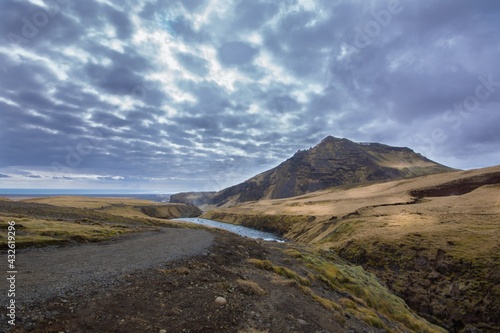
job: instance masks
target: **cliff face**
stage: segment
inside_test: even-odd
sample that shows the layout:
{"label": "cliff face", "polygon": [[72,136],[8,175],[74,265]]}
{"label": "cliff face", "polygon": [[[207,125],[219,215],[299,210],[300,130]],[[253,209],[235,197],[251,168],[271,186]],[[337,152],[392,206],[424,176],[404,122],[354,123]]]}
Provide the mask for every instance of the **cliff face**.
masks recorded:
{"label": "cliff face", "polygon": [[346,139],[341,139],[329,136],[316,146],[308,150],[300,151],[277,167],[260,174],[242,183],[220,191],[211,196],[210,203],[220,206],[263,199],[271,199],[286,198],[320,190],[330,187],[372,181],[379,181],[399,179],[451,171],[454,170],[428,159],[408,148],[393,147],[376,143],[356,143]]}
{"label": "cliff face", "polygon": [[196,207],[192,205],[182,204],[166,204],[164,205],[136,206],[136,208],[146,215],[156,218],[169,219],[175,218],[196,217],[201,215],[202,211]]}
{"label": "cliff face", "polygon": [[216,193],[214,192],[184,192],[175,194],[170,197],[170,203],[181,203],[196,206],[200,206],[209,202],[211,197]]}

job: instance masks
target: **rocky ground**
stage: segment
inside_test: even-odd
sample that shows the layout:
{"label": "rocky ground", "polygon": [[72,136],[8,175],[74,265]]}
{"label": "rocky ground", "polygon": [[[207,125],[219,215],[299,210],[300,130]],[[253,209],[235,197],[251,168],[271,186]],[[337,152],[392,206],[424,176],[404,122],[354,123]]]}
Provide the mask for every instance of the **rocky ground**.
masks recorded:
{"label": "rocky ground", "polygon": [[[22,304],[18,307],[16,327],[2,326],[3,330],[14,332],[258,332],[380,332],[399,326],[381,315],[386,329],[375,327],[368,322],[346,312],[341,314],[312,298],[312,294],[337,299],[341,296],[357,301],[349,295],[340,295],[331,290],[321,281],[314,281],[310,286],[313,293],[305,294],[304,289],[294,279],[292,275],[287,276],[256,267],[249,259],[260,260],[266,259],[278,265],[285,265],[302,276],[311,276],[311,271],[286,254],[289,245],[256,241],[220,231],[212,231],[216,238],[211,247],[199,255],[160,264],[149,268],[130,271],[101,280],[86,281],[81,285],[68,287],[63,291],[52,297]],[[113,266],[114,262],[110,260],[107,265]],[[80,261],[85,266],[87,261]]]}

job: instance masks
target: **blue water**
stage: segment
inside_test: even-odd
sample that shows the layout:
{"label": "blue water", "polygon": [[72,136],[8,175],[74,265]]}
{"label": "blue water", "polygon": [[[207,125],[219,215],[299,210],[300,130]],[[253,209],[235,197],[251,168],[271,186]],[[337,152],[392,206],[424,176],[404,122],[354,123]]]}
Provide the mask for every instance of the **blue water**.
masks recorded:
{"label": "blue water", "polygon": [[129,193],[124,191],[118,192],[113,192],[113,190],[82,190],[60,189],[2,189],[0,191],[0,197],[5,197],[16,200],[17,199],[33,198],[57,196],[76,196],[95,197],[128,198],[148,200],[156,202],[169,202],[170,194],[139,193]]}
{"label": "blue water", "polygon": [[243,236],[256,239],[261,239],[267,241],[284,242],[286,241],[273,234],[274,233],[265,232],[237,225],[215,221],[206,219],[198,218],[176,218],[175,220],[187,222],[207,226],[213,227],[226,230],[237,234]]}

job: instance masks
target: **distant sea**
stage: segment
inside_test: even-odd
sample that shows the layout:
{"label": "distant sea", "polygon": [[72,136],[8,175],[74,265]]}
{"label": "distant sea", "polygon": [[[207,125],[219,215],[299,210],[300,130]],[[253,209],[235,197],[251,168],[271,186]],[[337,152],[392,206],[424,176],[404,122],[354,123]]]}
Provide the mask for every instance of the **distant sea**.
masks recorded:
{"label": "distant sea", "polygon": [[0,189],[0,197],[5,197],[14,200],[19,200],[33,198],[55,196],[74,196],[97,197],[130,198],[148,200],[159,202],[169,202],[170,198],[170,194],[146,193],[128,193],[125,191],[117,191],[113,194],[113,190],[82,190],[60,189]]}

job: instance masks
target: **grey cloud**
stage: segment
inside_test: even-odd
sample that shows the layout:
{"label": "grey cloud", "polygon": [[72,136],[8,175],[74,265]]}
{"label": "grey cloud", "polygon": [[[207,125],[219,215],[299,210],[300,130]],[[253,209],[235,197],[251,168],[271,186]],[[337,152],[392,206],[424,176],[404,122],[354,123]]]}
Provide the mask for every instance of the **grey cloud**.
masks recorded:
{"label": "grey cloud", "polygon": [[177,57],[183,66],[192,72],[201,76],[207,75],[208,71],[208,63],[205,59],[186,53],[178,53]]}
{"label": "grey cloud", "polygon": [[126,67],[135,72],[146,72],[154,69],[154,67],[150,64],[150,60],[133,48],[126,45],[123,52],[119,52],[115,50],[97,43],[93,41],[86,41],[85,46],[93,55],[97,56],[102,59],[107,59],[111,62],[114,67]]}
{"label": "grey cloud", "polygon": [[[26,59],[20,58],[19,61],[15,62],[8,56],[0,53],[0,70],[2,74],[2,80],[0,80],[0,86],[2,90],[11,91],[27,90],[38,91],[43,91],[46,86],[46,82],[55,80],[55,76],[53,72],[39,63],[30,62]],[[39,79],[43,77],[43,81]]]}
{"label": "grey cloud", "polygon": [[130,95],[133,89],[141,80],[140,76],[132,71],[128,67],[114,66],[109,67],[93,64],[88,64],[85,69],[85,71],[90,81],[106,91],[113,94],[126,95]]}
{"label": "grey cloud", "polygon": [[241,42],[229,42],[222,45],[218,50],[219,57],[222,62],[227,65],[243,65],[248,63],[252,61],[255,56],[257,55],[258,51],[257,49],[245,43]]}
{"label": "grey cloud", "polygon": [[28,48],[36,48],[43,45],[49,40],[51,44],[63,44],[70,40],[78,39],[81,35],[82,30],[79,28],[78,24],[72,17],[68,15],[68,9],[66,5],[60,5],[59,2],[47,1],[48,7],[40,7],[31,3],[18,1],[11,1],[7,0],[2,2],[3,8],[8,15],[3,15],[7,20],[0,24],[0,31],[2,35],[6,37],[8,42],[21,45]]}
{"label": "grey cloud", "polygon": [[122,181],[122,179],[120,178],[115,178],[108,176],[104,177],[97,177],[97,179],[107,181]]}
{"label": "grey cloud", "polygon": [[239,1],[235,8],[235,15],[234,21],[239,29],[246,29],[251,30],[260,28],[266,21],[274,16],[278,12],[279,8],[278,4],[260,1],[243,1]]}
{"label": "grey cloud", "polygon": [[[5,43],[7,50],[0,54],[0,105],[1,145],[0,168],[24,166],[27,170],[50,169],[53,162],[67,167],[68,158],[74,161],[70,174],[54,175],[59,179],[81,179],[72,173],[101,175],[92,184],[109,181],[109,175],[124,175],[123,183],[148,182],[152,178],[204,179],[205,185],[191,180],[187,186],[216,187],[226,182],[237,182],[275,165],[298,150],[310,147],[327,135],[344,136],[354,140],[375,141],[396,145],[415,145],[422,153],[454,161],[458,167],[498,164],[498,105],[500,98],[500,74],[497,29],[500,18],[500,2],[491,0],[476,2],[461,0],[402,2],[403,10],[364,45],[356,48],[357,27],[363,29],[374,18],[371,11],[386,10],[387,1],[314,1],[314,11],[299,6],[288,10],[296,1],[283,1],[279,6],[271,1],[238,1],[220,20],[217,10],[196,24],[182,14],[201,15],[208,8],[207,1],[121,1],[122,12],[99,1],[74,1],[63,7],[22,47],[29,56],[17,55],[13,44]],[[150,75],[168,71],[165,59],[154,57],[159,52],[172,52],[184,69],[198,76],[192,80],[164,77],[180,90],[194,96],[196,101],[180,101],[158,81],[151,81]],[[5,38],[9,32],[21,33],[24,15],[29,19],[41,8],[28,2],[1,1],[0,34]],[[455,104],[475,95],[479,75],[492,77],[494,90],[470,112],[452,110]],[[158,38],[142,45],[131,39],[134,29],[144,28],[175,39],[171,45]],[[101,33],[108,27],[116,28],[117,38],[123,45],[123,53],[112,49]],[[283,80],[264,64],[253,61],[262,55],[288,77]],[[134,104],[120,111],[112,100],[133,97]],[[68,78],[63,80],[42,59],[47,59],[66,71]],[[68,55],[68,51],[89,54],[102,64]],[[222,67],[214,77],[208,77],[212,60]],[[446,139],[432,143],[432,134],[441,129]],[[261,36],[263,43],[250,44],[248,36]],[[200,52],[201,45],[204,51],[214,47],[216,59],[209,59],[210,52]],[[244,80],[233,80],[235,71]],[[169,183],[179,187],[179,179]]]}
{"label": "grey cloud", "polygon": [[104,109],[109,109],[113,107],[109,104],[98,100],[94,94],[84,91],[83,91],[81,86],[70,82],[64,82],[66,83],[57,85],[57,89],[53,96],[53,97],[62,102],[62,104],[69,108],[70,106],[79,107],[83,106],[87,109],[99,108]]}
{"label": "grey cloud", "polygon": [[134,30],[132,23],[126,14],[115,9],[109,6],[106,6],[105,10],[108,20],[114,25],[116,33],[118,38],[122,39],[126,39],[130,37]]}
{"label": "grey cloud", "polygon": [[187,21],[184,17],[178,17],[173,20],[167,20],[162,23],[163,27],[168,31],[170,31],[174,34],[189,42],[202,42],[208,40],[208,35],[203,31],[195,31],[191,23],[192,22]]}
{"label": "grey cloud", "polygon": [[190,11],[194,11],[205,5],[206,1],[207,0],[183,0],[182,3],[182,4],[186,9]]}
{"label": "grey cloud", "polygon": [[11,176],[5,174],[1,174],[0,172],[0,178],[11,178]]}

